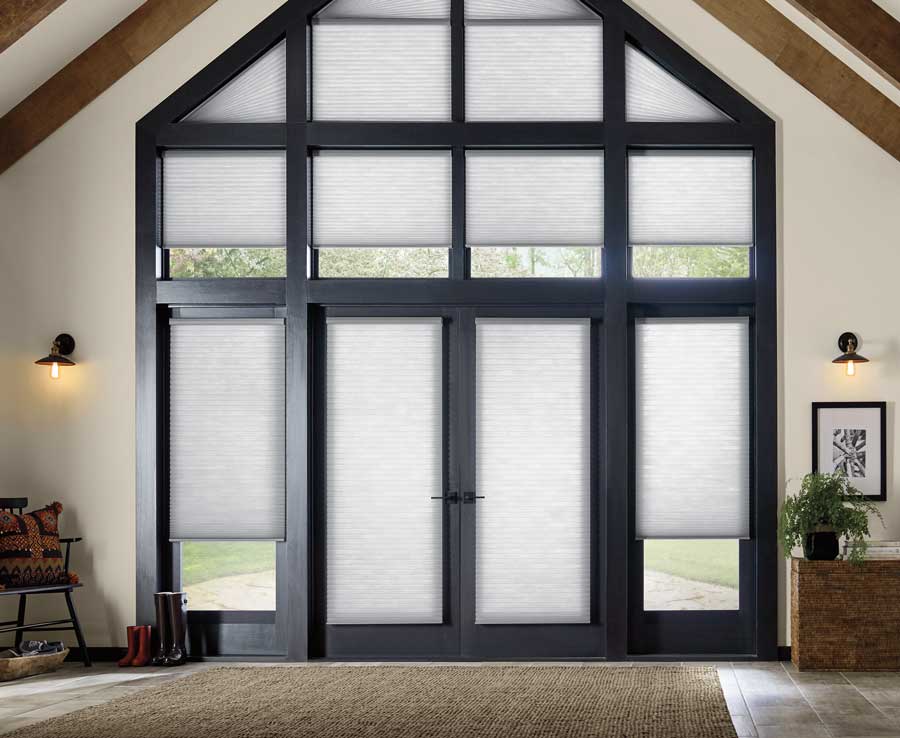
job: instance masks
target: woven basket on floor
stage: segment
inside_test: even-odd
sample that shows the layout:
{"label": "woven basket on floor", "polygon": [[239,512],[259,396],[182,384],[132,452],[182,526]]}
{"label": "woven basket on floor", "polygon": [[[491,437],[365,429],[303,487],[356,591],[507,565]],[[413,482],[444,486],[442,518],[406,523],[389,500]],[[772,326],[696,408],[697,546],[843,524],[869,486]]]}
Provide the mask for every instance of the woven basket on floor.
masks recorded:
{"label": "woven basket on floor", "polygon": [[69,649],[65,649],[61,652],[50,654],[0,659],[0,682],[4,682],[58,670],[69,653]]}

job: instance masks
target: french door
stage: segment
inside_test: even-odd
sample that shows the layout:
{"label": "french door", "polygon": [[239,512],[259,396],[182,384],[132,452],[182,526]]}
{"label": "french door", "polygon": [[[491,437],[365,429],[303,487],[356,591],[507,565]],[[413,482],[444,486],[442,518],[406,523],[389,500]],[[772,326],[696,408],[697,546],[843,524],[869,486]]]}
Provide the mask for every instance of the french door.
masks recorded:
{"label": "french door", "polygon": [[316,330],[314,554],[314,638],[317,655],[338,658],[551,658],[603,656],[604,642],[600,619],[599,512],[598,366],[601,325],[597,317],[579,310],[397,309],[330,309],[324,310]]}

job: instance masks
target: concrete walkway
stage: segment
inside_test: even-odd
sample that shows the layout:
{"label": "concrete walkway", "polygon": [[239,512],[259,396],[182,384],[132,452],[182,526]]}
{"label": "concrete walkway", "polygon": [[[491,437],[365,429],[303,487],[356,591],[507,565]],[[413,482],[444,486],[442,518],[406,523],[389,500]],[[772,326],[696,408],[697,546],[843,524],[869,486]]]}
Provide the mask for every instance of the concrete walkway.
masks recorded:
{"label": "concrete walkway", "polygon": [[217,578],[183,588],[188,595],[188,608],[194,610],[275,610],[275,570]]}
{"label": "concrete walkway", "polygon": [[724,610],[739,609],[738,589],[695,581],[664,573],[647,570],[644,575],[644,610]]}

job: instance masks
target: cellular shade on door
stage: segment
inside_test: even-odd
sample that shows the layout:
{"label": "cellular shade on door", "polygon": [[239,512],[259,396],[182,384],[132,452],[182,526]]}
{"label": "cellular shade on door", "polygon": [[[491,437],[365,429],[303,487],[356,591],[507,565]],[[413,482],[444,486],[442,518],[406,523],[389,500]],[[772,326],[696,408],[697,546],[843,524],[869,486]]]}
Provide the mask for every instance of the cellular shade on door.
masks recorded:
{"label": "cellular shade on door", "polygon": [[602,103],[602,24],[600,19],[577,0],[530,0],[521,3],[498,0],[465,0],[465,104],[467,120],[480,121],[601,120],[603,116]]}
{"label": "cellular shade on door", "polygon": [[442,503],[430,498],[442,496],[442,436],[443,327],[440,319],[329,318],[327,322],[326,398],[326,595],[328,624],[392,624],[441,623],[443,618]]}
{"label": "cellular shade on door", "polygon": [[476,477],[477,501],[475,613],[476,624],[551,623],[590,623],[590,324],[589,320],[521,319],[476,319]]}
{"label": "cellular shade on door", "polygon": [[628,158],[629,224],[629,244],[635,246],[753,246],[753,154],[749,151],[657,151],[631,151]]}
{"label": "cellular shade on door", "polygon": [[285,155],[284,151],[214,150],[171,150],[163,154],[162,235],[164,248],[247,247],[284,247],[286,240],[286,200]]}
{"label": "cellular shade on door", "polygon": [[636,529],[637,538],[688,539],[726,539],[749,538],[750,388],[749,324],[747,318],[650,318],[635,321]]}
{"label": "cellular shade on door", "polygon": [[313,18],[312,35],[312,115],[315,120],[422,121],[442,121],[451,119],[449,0],[413,0],[409,2],[374,0],[335,0]]}
{"label": "cellular shade on door", "polygon": [[279,540],[285,537],[285,356],[284,323],[280,320],[172,320],[170,326],[169,405],[169,439],[170,537],[174,540]]}

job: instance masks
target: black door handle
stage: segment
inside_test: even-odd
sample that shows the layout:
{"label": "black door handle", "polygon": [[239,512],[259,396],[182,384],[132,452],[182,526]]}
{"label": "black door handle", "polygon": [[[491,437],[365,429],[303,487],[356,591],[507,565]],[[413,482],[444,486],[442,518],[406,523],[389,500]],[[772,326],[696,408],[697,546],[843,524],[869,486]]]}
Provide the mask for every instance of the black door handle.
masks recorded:
{"label": "black door handle", "polygon": [[463,496],[463,504],[474,504],[476,500],[480,499],[484,499],[484,496],[477,495],[473,492],[466,492]]}
{"label": "black door handle", "polygon": [[454,492],[445,495],[439,496],[433,496],[429,499],[436,500],[442,500],[449,504],[455,504],[459,502],[459,495]]}

